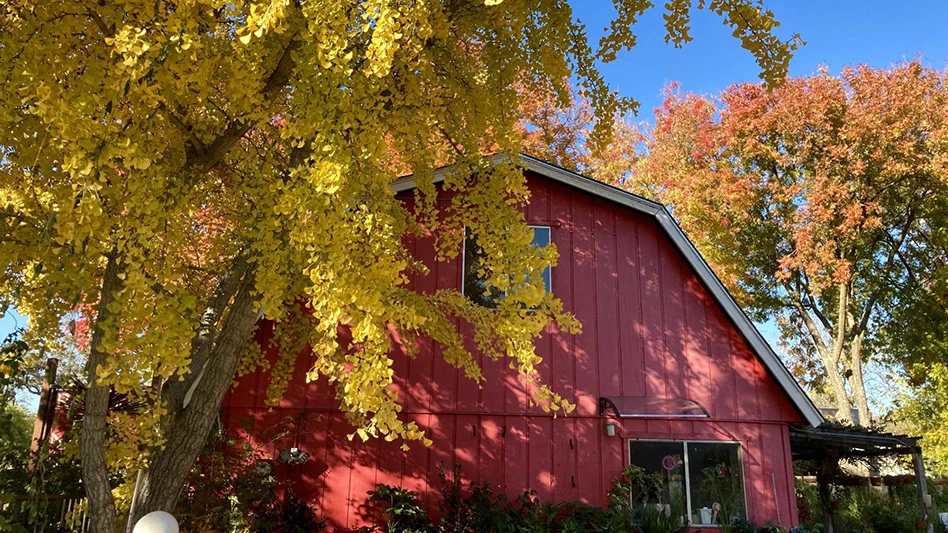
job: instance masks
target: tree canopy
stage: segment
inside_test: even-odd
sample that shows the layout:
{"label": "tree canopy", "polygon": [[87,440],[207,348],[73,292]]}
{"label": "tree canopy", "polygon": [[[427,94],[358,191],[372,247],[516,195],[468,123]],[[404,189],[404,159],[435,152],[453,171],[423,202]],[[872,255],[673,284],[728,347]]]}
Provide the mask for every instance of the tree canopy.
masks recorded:
{"label": "tree canopy", "polygon": [[[260,317],[300,324],[296,341],[309,343],[317,357],[310,376],[325,375],[336,384],[339,401],[363,437],[423,439],[416,425],[401,421],[388,352],[395,332],[406,347],[422,334],[443,345],[445,358],[476,379],[480,374],[455,325],[458,318],[473,324],[477,349],[492,357],[508,357],[529,377],[538,361],[531,340],[551,321],[571,330],[577,327],[556,298],[530,283],[532,274],[555,260],[555,249],[534,250],[518,206],[528,200],[521,173],[514,164],[486,168],[483,151],[518,153],[518,87],[554,93],[565,104],[564,78],[578,79],[599,120],[632,109],[635,103],[610,91],[595,66],[634,44],[633,23],[652,3],[638,0],[618,1],[615,21],[595,48],[565,1],[520,2],[448,0],[442,2],[340,1],[84,1],[65,3],[18,0],[0,6],[0,299],[31,319],[25,339],[35,348],[54,345],[68,332],[62,322],[77,312],[87,317],[87,389],[81,439],[83,474],[96,532],[111,529],[114,510],[107,475],[109,467],[146,468],[134,514],[172,508]],[[454,290],[421,295],[406,288],[410,276],[425,269],[402,244],[406,236],[436,230],[439,258],[456,255],[465,225],[485,252],[486,284],[509,294],[495,312],[479,309]],[[718,13],[759,63],[764,80],[782,80],[797,39],[780,40],[772,13],[753,0],[714,0],[697,6]],[[133,422],[110,428],[140,453],[106,454],[109,389],[135,396],[148,405]],[[436,164],[456,164],[444,185],[458,193],[445,220],[436,219],[430,175]],[[690,1],[674,0],[665,6],[668,40],[678,46],[689,40]],[[408,211],[390,189],[398,168],[414,173],[421,188],[416,209]],[[537,400],[552,409],[569,409],[555,392],[540,386]],[[593,138],[607,138],[609,120],[598,121]],[[338,325],[348,326],[352,339],[340,345]]]}
{"label": "tree canopy", "polygon": [[652,125],[619,120],[612,141],[599,147],[587,139],[592,114],[581,94],[574,97],[572,108],[558,109],[547,94],[531,94],[523,107],[525,151],[670,205],[675,218],[738,301],[759,322],[775,319],[794,373],[814,390],[828,393],[844,421],[855,407],[863,424],[872,422],[862,370],[870,360],[903,371],[916,394],[903,400],[897,415],[925,435],[924,444],[942,472],[948,462],[948,441],[943,422],[948,411],[948,345],[945,341],[948,321],[948,174],[948,89],[945,74],[913,61],[887,68],[846,67],[838,77],[824,72],[789,80],[774,90],[755,84],[734,85],[715,97],[684,93],[673,83]]}
{"label": "tree canopy", "polygon": [[891,332],[911,329],[916,324],[904,323],[904,304],[931,289],[935,268],[945,261],[944,250],[929,247],[945,223],[942,203],[948,188],[948,92],[944,74],[911,62],[884,69],[846,67],[839,77],[824,72],[790,80],[772,92],[759,85],[737,85],[725,91],[718,100],[672,92],[657,114],[645,157],[627,185],[674,205],[674,215],[740,302],[760,319],[775,318],[798,375],[826,383],[845,421],[852,407],[858,409],[861,424],[871,421],[862,373],[866,359],[905,358],[914,348],[889,342]]}

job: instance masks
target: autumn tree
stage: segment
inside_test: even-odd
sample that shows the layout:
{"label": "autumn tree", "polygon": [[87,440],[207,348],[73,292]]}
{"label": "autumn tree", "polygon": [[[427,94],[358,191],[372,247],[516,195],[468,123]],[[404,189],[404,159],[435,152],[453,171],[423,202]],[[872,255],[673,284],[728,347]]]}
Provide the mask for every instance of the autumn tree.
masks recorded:
{"label": "autumn tree", "polygon": [[948,188],[948,96],[944,73],[926,68],[916,61],[881,70],[864,66],[845,68],[838,77],[825,72],[790,80],[772,91],[760,85],[744,84],[730,87],[717,100],[671,90],[663,106],[657,110],[645,154],[624,186],[670,204],[680,224],[738,300],[759,321],[776,319],[796,373],[826,385],[835,401],[840,419],[849,421],[854,406],[863,425],[872,421],[863,374],[867,361],[903,360],[919,354],[920,345],[897,340],[929,336],[921,302],[936,316],[937,294],[944,296],[945,250],[929,243],[943,242]]}
{"label": "autumn tree", "polygon": [[629,178],[640,156],[641,147],[645,139],[642,132],[643,126],[631,120],[631,115],[618,114],[604,119],[610,120],[609,136],[595,140],[593,127],[597,123],[592,105],[581,89],[563,80],[568,97],[565,103],[560,102],[557,91],[523,87],[519,89],[521,97],[520,106],[521,119],[517,125],[522,137],[522,153],[613,185],[619,185]]}
{"label": "autumn tree", "polygon": [[[416,425],[401,421],[388,352],[394,330],[409,349],[421,334],[441,343],[446,359],[477,379],[479,371],[456,327],[457,318],[473,324],[478,349],[491,357],[507,357],[529,376],[538,362],[531,341],[551,320],[575,327],[557,299],[530,283],[534,273],[556,259],[554,249],[534,250],[518,207],[528,199],[522,175],[513,163],[489,168],[481,156],[483,147],[514,154],[520,149],[516,87],[555,90],[561,102],[569,99],[558,80],[577,78],[599,119],[623,113],[633,104],[609,91],[595,67],[634,43],[633,24],[650,2],[618,0],[615,22],[594,50],[566,2],[446,1],[442,2],[161,0],[46,2],[16,0],[0,5],[0,301],[30,318],[29,342],[38,349],[61,339],[64,319],[78,309],[89,309],[85,410],[81,431],[81,466],[95,533],[113,529],[115,508],[108,476],[110,467],[143,472],[132,517],[173,508],[258,321],[263,317],[301,325],[299,342],[309,343],[317,359],[309,377],[328,376],[337,388],[339,403],[363,437],[424,439]],[[405,288],[410,274],[425,269],[402,244],[408,235],[436,229],[439,258],[456,255],[466,225],[485,254],[487,286],[509,294],[494,312],[478,308],[454,290],[420,295]],[[783,79],[795,40],[779,40],[772,15],[755,0],[714,1],[699,5],[720,15],[758,62],[766,81]],[[148,405],[127,423],[109,428],[127,446],[106,441],[109,388]],[[418,208],[408,212],[392,192],[393,153],[420,183]],[[444,186],[457,192],[446,219],[436,218],[431,173],[436,163],[456,163]],[[691,2],[675,0],[666,5],[669,41],[686,43]],[[569,408],[552,390],[538,386],[538,401],[552,409]],[[336,328],[345,324],[352,340],[341,344]],[[597,121],[594,137],[607,134],[607,121]]]}

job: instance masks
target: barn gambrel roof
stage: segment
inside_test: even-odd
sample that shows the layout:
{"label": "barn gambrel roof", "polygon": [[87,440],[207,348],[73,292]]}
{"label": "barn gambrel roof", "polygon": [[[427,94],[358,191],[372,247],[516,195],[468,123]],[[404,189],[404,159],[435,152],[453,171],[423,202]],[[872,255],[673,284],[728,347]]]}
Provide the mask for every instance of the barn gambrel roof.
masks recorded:
{"label": "barn gambrel roof", "polygon": [[[750,319],[744,312],[673,218],[664,205],[534,158],[521,154],[519,158],[521,164],[526,170],[556,182],[621,205],[653,217],[721,307],[726,315],[744,338],[760,360],[807,422],[815,427],[820,425],[825,419]],[[395,180],[392,187],[398,192],[410,190],[416,186],[412,175]],[[442,182],[446,174],[452,170],[448,167],[434,172],[434,183]],[[497,163],[510,159],[505,156],[500,155],[492,157]]]}

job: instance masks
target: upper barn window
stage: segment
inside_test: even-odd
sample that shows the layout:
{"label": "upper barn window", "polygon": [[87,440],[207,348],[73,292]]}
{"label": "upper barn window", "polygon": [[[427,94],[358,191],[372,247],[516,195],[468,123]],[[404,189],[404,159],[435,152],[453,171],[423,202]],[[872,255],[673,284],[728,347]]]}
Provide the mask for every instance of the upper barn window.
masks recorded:
{"label": "upper barn window", "polygon": [[[488,291],[481,277],[478,272],[481,268],[484,254],[469,231],[465,231],[463,262],[463,293],[474,302],[485,307],[495,308],[504,295],[495,289]],[[546,246],[551,243],[551,228],[547,226],[530,226],[533,232],[532,246],[539,248]],[[551,292],[551,269],[548,265],[543,271],[541,275],[546,292]]]}

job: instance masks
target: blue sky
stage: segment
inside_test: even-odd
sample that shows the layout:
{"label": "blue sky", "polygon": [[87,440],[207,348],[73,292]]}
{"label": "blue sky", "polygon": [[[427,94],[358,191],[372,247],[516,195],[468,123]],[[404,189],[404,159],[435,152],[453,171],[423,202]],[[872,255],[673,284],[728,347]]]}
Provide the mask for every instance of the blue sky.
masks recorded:
{"label": "blue sky", "polygon": [[[807,44],[799,49],[791,63],[790,72],[793,76],[808,75],[824,65],[837,74],[843,66],[864,63],[881,68],[920,55],[928,65],[942,70],[948,62],[948,42],[944,28],[948,18],[948,2],[930,1],[907,2],[896,8],[894,2],[875,0],[774,0],[767,3],[781,23],[777,33],[785,39],[798,32]],[[680,50],[665,44],[661,1],[655,1],[658,6],[644,16],[636,27],[638,45],[631,51],[622,53],[615,62],[601,66],[607,81],[622,94],[635,97],[642,105],[638,119],[651,120],[653,108],[660,106],[662,87],[676,80],[687,91],[709,94],[716,93],[734,83],[758,81],[758,69],[750,53],[742,49],[739,43],[716,15],[701,10],[694,13],[691,33],[694,39]],[[596,41],[613,16],[612,3],[605,0],[571,0],[575,13],[586,25],[591,39]],[[12,312],[0,320],[0,341],[17,325],[25,325],[25,320]],[[776,345],[776,330],[771,324],[763,324],[762,331]]]}
{"label": "blue sky", "polygon": [[[784,39],[798,32],[807,44],[798,50],[790,64],[790,75],[798,76],[814,73],[822,63],[837,74],[844,65],[867,64],[877,67],[884,67],[904,59],[914,59],[919,53],[928,65],[942,70],[948,61],[948,40],[944,26],[948,21],[948,1],[910,1],[897,6],[895,2],[874,0],[772,0],[766,3],[781,24],[776,31]],[[717,92],[734,83],[758,81],[759,70],[750,53],[743,49],[717,15],[704,11],[694,12],[691,34],[694,40],[678,50],[664,43],[664,35],[662,1],[655,1],[656,7],[645,15],[636,26],[637,46],[602,68],[605,77],[622,95],[633,96],[642,103],[638,118],[650,121],[653,109],[661,103],[661,90],[669,82],[678,81],[686,91],[709,94]],[[587,27],[591,40],[597,40],[613,15],[612,3],[605,0],[570,0],[576,15]]]}

